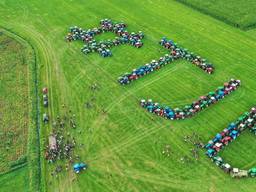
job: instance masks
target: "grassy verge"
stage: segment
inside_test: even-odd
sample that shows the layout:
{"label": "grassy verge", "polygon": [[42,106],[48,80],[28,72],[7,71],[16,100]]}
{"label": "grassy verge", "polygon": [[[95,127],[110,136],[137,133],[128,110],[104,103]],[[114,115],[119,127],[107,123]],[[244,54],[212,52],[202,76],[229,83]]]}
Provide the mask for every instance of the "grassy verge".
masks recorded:
{"label": "grassy verge", "polygon": [[0,70],[1,74],[0,81],[1,81],[0,88],[0,110],[1,118],[0,141],[1,139],[0,148],[1,153],[0,156],[0,172],[7,172],[17,165],[26,162],[27,147],[27,140],[29,117],[29,79],[29,67],[26,61],[27,57],[25,50],[26,50],[22,43],[11,37],[7,35],[0,29],[1,33],[0,38],[0,64],[1,68]]}
{"label": "grassy verge", "polygon": [[2,32],[9,36],[9,37],[14,39],[22,45],[23,49],[23,55],[24,61],[28,67],[28,105],[29,111],[28,131],[26,147],[27,148],[26,153],[26,157],[19,159],[15,162],[12,163],[15,165],[12,170],[16,170],[15,166],[18,168],[28,164],[28,175],[27,179],[29,184],[29,191],[40,191],[41,171],[40,153],[39,120],[39,107],[38,109],[39,104],[38,91],[37,89],[38,85],[38,72],[36,60],[36,56],[34,48],[27,41],[17,34],[7,29],[2,29]]}
{"label": "grassy verge", "polygon": [[[242,191],[246,192],[255,191],[256,184],[254,179],[234,180],[220,170],[202,153],[198,162],[192,159],[190,163],[181,163],[180,158],[186,155],[191,157],[190,146],[183,141],[183,137],[196,132],[202,136],[203,141],[207,141],[255,103],[255,55],[256,41],[243,32],[202,14],[181,4],[171,0],[139,1],[132,0],[124,2],[119,0],[105,1],[92,1],[60,2],[56,0],[46,1],[34,1],[28,0],[19,4],[15,1],[3,1],[0,14],[0,23],[6,21],[5,25],[22,35],[36,48],[37,64],[40,63],[40,79],[44,86],[48,86],[50,91],[53,96],[49,95],[51,113],[57,115],[62,103],[66,103],[76,113],[78,121],[77,142],[85,144],[81,149],[81,159],[89,164],[89,170],[79,175],[78,180],[72,181],[73,171],[62,172],[56,179],[51,176],[52,167],[42,160],[42,184],[46,183],[46,191],[207,191]],[[129,31],[137,31],[142,30],[145,34],[144,45],[140,50],[126,45],[113,48],[113,58],[102,58],[98,54],[84,55],[80,52],[82,42],[65,43],[64,37],[69,25],[77,25],[86,28],[97,25],[100,19],[106,17],[119,21],[125,21],[129,26]],[[180,61],[147,76],[130,85],[124,87],[117,84],[118,76],[166,53],[157,43],[163,35],[206,58],[214,64],[216,71],[211,77],[190,64]],[[140,98],[151,98],[167,105],[178,107],[189,103],[220,85],[231,77],[242,79],[242,87],[227,98],[194,117],[184,121],[168,121],[145,112],[138,104]],[[170,145],[173,153],[171,157],[167,158],[162,155],[162,150],[166,143]],[[41,142],[51,131],[51,126],[43,126],[41,130]],[[254,151],[249,151],[247,143],[233,143],[240,146],[241,151],[248,151],[248,155],[253,156]],[[90,91],[89,86],[95,82],[100,86],[100,90],[94,93]],[[94,108],[88,109],[83,105],[94,97]],[[249,139],[250,135],[242,135],[245,140]],[[243,157],[229,157],[236,158],[239,162]],[[106,109],[107,113],[102,113],[102,108]]]}
{"label": "grassy verge", "polygon": [[28,178],[27,180],[29,173],[28,168],[27,166],[8,173],[3,176],[0,177],[0,180],[1,192],[20,191],[28,191],[28,187],[29,183]]}

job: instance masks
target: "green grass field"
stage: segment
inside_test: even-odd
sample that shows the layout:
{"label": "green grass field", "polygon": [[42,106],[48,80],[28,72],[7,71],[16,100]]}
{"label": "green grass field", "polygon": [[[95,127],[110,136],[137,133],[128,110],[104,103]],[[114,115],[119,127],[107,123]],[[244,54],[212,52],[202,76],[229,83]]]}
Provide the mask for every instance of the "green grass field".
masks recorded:
{"label": "green grass field", "polygon": [[27,150],[27,139],[29,119],[29,101],[28,97],[29,93],[29,67],[26,62],[26,50],[21,43],[10,37],[5,34],[5,32],[0,29],[0,62],[1,70],[0,103],[1,122],[0,139],[1,140],[0,147],[1,154],[0,155],[0,172],[6,172],[13,166],[13,162],[19,159],[25,159]]}
{"label": "green grass field", "polygon": [[18,191],[27,191],[28,187],[28,180],[25,178],[28,178],[28,169],[27,167],[23,167],[23,168],[17,170],[13,172],[11,172],[5,175],[0,177],[1,192]]}
{"label": "green grass field", "polygon": [[[208,191],[212,192],[227,191],[242,191],[246,192],[255,191],[256,186],[255,179],[246,179],[236,180],[227,175],[214,165],[204,154],[204,149],[200,153],[200,158],[197,162],[191,156],[192,145],[184,143],[183,137],[197,131],[205,143],[231,122],[237,119],[240,114],[250,109],[255,103],[255,89],[256,57],[255,53],[256,45],[256,40],[252,32],[246,32],[233,27],[172,0],[138,1],[133,0],[129,1],[114,0],[110,1],[55,1],[33,1],[5,0],[0,2],[0,25],[20,35],[33,46],[37,55],[37,65],[40,71],[40,90],[44,85],[49,88],[50,103],[49,110],[50,117],[55,117],[61,113],[61,107],[64,103],[77,115],[78,127],[74,134],[79,143],[86,144],[83,148],[79,149],[82,159],[89,164],[89,170],[77,176],[70,170],[62,173],[56,178],[51,176],[52,167],[46,161],[42,161],[42,170],[41,187],[42,191],[168,191]],[[69,27],[75,25],[87,28],[98,26],[100,19],[108,17],[115,21],[123,21],[128,24],[128,30],[137,32],[141,30],[145,33],[144,46],[140,49],[125,45],[119,46],[112,49],[113,57],[104,59],[97,54],[84,55],[79,51],[83,44],[79,42],[68,43],[63,40]],[[217,104],[201,112],[194,117],[183,121],[168,121],[148,113],[137,104],[141,98],[151,98],[165,104],[178,107],[190,103],[200,96],[214,89],[233,77],[242,80],[242,85],[237,91]],[[206,58],[214,64],[216,70],[213,75],[208,75],[196,67],[184,61],[180,60],[127,86],[120,86],[117,82],[118,76],[153,59],[158,58],[167,52],[157,43],[163,35],[170,38],[181,45]],[[255,137],[248,133],[245,134],[223,151],[222,156],[232,164],[245,168],[256,166],[255,153]],[[42,157],[45,142],[52,128],[42,125],[40,131]],[[172,155],[168,158],[162,155],[162,149],[167,144],[171,145]],[[85,108],[85,103],[93,97],[97,98],[92,109]],[[92,83],[97,83],[100,89],[94,93],[88,88]],[[187,155],[192,158],[190,163],[181,163],[180,158]],[[6,179],[8,184],[4,190],[13,189],[13,180]],[[12,177],[15,181],[20,182],[20,171]],[[102,109],[107,110],[106,114],[102,113]],[[105,38],[113,38],[106,34]],[[46,109],[41,108],[41,113]]]}
{"label": "green grass field", "polygon": [[244,29],[248,29],[255,28],[256,26],[256,14],[255,10],[256,6],[256,1],[252,0],[236,1],[238,0],[228,0],[224,1],[220,0],[206,0],[208,1],[202,0],[176,0],[179,2],[184,3],[184,4],[192,7],[202,12],[210,15],[227,23],[232,25],[233,26],[238,27]]}

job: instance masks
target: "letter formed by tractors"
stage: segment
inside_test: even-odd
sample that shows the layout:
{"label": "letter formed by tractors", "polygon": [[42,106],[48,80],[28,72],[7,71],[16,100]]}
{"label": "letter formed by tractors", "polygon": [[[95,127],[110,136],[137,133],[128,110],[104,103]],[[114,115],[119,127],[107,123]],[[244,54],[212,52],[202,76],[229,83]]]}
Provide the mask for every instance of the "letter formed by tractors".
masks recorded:
{"label": "letter formed by tractors", "polygon": [[[231,79],[231,80],[220,87],[215,91],[209,92],[206,96],[202,96],[196,101],[189,105],[184,106],[182,109],[178,108],[173,109],[167,106],[162,106],[157,103],[153,103],[151,99],[147,100],[141,99],[140,105],[148,110],[149,112],[154,113],[167,119],[175,120],[184,119],[192,116],[203,109],[206,108],[224,98],[232,92],[236,90],[240,85],[240,80]],[[167,40],[164,36],[160,41],[160,45],[169,50],[170,50],[170,53],[165,55],[156,61],[157,60],[153,60],[149,63],[136,69],[129,73],[126,73],[120,77],[119,77],[118,81],[121,85],[125,85],[146,75],[156,70],[158,70],[164,66],[178,59],[185,59],[187,60],[209,74],[211,74],[215,71],[213,65],[206,61],[206,59],[203,59],[199,56],[179,46],[171,40]]]}
{"label": "letter formed by tractors", "polygon": [[159,60],[153,60],[150,62],[128,73],[126,73],[118,78],[118,82],[122,85],[125,85],[130,83],[131,82],[140,78],[167,65],[178,59],[185,59],[189,61],[209,74],[211,74],[215,71],[213,65],[206,61],[206,59],[202,59],[201,57],[197,55],[192,52],[189,52],[188,50],[178,46],[178,45],[171,40],[167,40],[164,36],[160,41],[160,45],[169,50],[169,54],[166,54],[158,59]]}
{"label": "letter formed by tractors", "polygon": [[159,103],[154,103],[151,99],[145,100],[143,98],[139,104],[149,112],[165,118],[165,119],[176,120],[188,118],[193,116],[204,109],[214,104],[223,99],[238,88],[241,84],[240,80],[231,79],[229,82],[224,83],[224,85],[219,87],[214,91],[210,92],[206,95],[205,96],[201,96],[198,100],[194,101],[192,104],[184,106],[183,108],[177,108],[173,109],[167,106],[160,105]]}
{"label": "letter formed by tractors", "polygon": [[[145,35],[141,32],[135,34],[134,32],[130,33],[124,29],[128,26],[123,23],[114,23],[108,19],[103,19],[100,23],[100,27],[86,30],[78,27],[70,27],[70,31],[66,37],[67,42],[68,41],[82,40],[85,44],[81,51],[85,54],[93,52],[98,52],[103,57],[108,57],[112,55],[110,49],[111,47],[123,44],[129,44],[137,48],[143,46],[142,40]],[[256,108],[252,108],[250,112],[243,115],[235,122],[231,124],[220,133],[217,134],[214,139],[210,140],[205,146],[207,156],[218,166],[233,177],[256,177],[256,168],[252,168],[249,170],[241,170],[237,168],[233,168],[230,164],[224,162],[222,158],[218,156],[218,152],[239,136],[245,129],[249,128],[252,133],[256,135]],[[169,53],[161,57],[157,60],[154,60],[125,74],[118,78],[118,82],[122,85],[126,85],[152,72],[160,69],[178,59],[184,59],[190,62],[209,74],[214,73],[214,66],[199,56],[179,46],[171,40],[167,40],[164,36],[159,43],[160,45],[169,50]],[[236,90],[241,84],[240,80],[231,79],[229,82],[224,83],[224,85],[209,93],[204,96],[202,96],[191,104],[187,105],[180,109],[178,108],[173,109],[167,106],[163,106],[153,102],[151,99],[146,100],[142,99],[140,105],[147,110],[147,111],[171,120],[176,120],[188,118],[193,116],[197,113],[224,98],[232,92]],[[112,40],[96,42],[94,36],[104,33],[105,32],[112,32],[119,36]],[[78,173],[83,169],[86,168],[86,164],[74,164],[74,171]]]}
{"label": "letter formed by tractors", "polygon": [[[85,30],[76,26],[74,27],[70,27],[70,30],[66,37],[66,40],[70,42],[73,41],[78,40],[82,40],[85,44],[83,48],[81,48],[81,50],[84,54],[88,54],[92,52],[97,52],[103,57],[107,57],[112,56],[112,54],[110,50],[111,47],[116,46],[123,44],[129,44],[137,48],[139,48],[143,46],[143,44],[141,40],[144,38],[144,34],[140,31],[137,33],[133,33],[135,32],[130,33],[125,29],[127,26],[126,24],[122,22],[118,23],[114,23],[109,19],[104,19],[100,21],[100,27],[96,27],[92,29]],[[117,36],[114,40],[110,40],[97,42],[94,38],[94,36],[101,34],[106,32],[112,32],[116,34]]]}
{"label": "letter formed by tractors", "polygon": [[218,152],[219,152],[224,148],[231,142],[235,140],[236,138],[240,136],[245,129],[249,129],[252,133],[256,135],[256,109],[254,106],[249,113],[248,111],[241,116],[240,116],[236,122],[233,122],[228,125],[223,131],[219,133],[211,140],[205,145],[206,153],[207,156],[219,167],[224,171],[227,173],[229,173],[232,177],[236,178],[247,177],[256,177],[256,168],[252,168],[248,170],[243,170],[236,168],[232,167],[229,163],[224,162],[224,161],[219,155],[218,157]]}

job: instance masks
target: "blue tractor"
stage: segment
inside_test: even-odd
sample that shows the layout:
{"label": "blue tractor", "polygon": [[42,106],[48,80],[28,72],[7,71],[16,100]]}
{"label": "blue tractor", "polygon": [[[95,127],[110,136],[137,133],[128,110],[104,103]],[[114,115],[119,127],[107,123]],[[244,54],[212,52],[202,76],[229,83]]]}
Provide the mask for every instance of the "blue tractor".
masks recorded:
{"label": "blue tractor", "polygon": [[211,148],[207,150],[206,155],[211,158],[216,154],[216,151],[213,149]]}
{"label": "blue tractor", "polygon": [[237,130],[233,130],[230,134],[230,136],[234,139],[236,139],[238,137],[239,133]]}
{"label": "blue tractor", "polygon": [[76,173],[80,173],[80,171],[85,170],[86,170],[88,166],[84,163],[75,163],[73,166],[73,168],[75,172]]}
{"label": "blue tractor", "polygon": [[213,140],[214,144],[215,143],[221,140],[222,139],[222,135],[218,133]]}

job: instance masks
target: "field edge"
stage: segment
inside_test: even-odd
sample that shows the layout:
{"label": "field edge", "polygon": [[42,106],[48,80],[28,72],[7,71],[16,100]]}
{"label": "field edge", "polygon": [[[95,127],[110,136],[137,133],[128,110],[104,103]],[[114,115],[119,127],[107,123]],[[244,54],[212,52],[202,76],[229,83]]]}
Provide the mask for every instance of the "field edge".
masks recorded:
{"label": "field edge", "polygon": [[248,31],[256,28],[256,22],[245,26],[242,26],[238,23],[234,22],[223,16],[219,15],[217,15],[198,6],[193,5],[193,4],[183,0],[174,0],[177,2],[184,5],[197,11],[218,20],[227,24],[238,29],[240,29],[244,31]]}
{"label": "field edge", "polygon": [[30,83],[28,87],[29,91],[29,117],[30,115],[29,122],[28,130],[27,147],[27,163],[23,164],[19,166],[15,167],[15,169],[9,171],[3,174],[8,174],[13,172],[26,166],[28,166],[29,178],[29,191],[41,191],[41,164],[40,141],[40,112],[39,105],[40,107],[38,92],[38,82],[39,76],[37,62],[37,58],[36,51],[32,44],[28,40],[12,30],[1,25],[0,24],[0,28],[6,35],[20,43],[26,50],[26,59],[29,70],[28,73],[29,79],[29,83]]}

